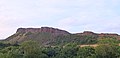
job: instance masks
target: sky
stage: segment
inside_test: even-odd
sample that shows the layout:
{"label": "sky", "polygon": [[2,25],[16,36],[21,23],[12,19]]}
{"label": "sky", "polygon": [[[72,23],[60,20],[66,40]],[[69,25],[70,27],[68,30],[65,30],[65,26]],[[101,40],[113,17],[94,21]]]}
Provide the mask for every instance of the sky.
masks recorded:
{"label": "sky", "polygon": [[108,33],[116,33],[120,34],[120,0],[0,0],[0,39],[4,39],[11,35],[15,33],[17,29],[22,27],[23,28],[28,28],[32,27],[35,28],[39,28],[43,26],[43,27],[45,26],[57,28],[61,29],[66,30],[72,33],[77,33],[85,31],[101,32]]}

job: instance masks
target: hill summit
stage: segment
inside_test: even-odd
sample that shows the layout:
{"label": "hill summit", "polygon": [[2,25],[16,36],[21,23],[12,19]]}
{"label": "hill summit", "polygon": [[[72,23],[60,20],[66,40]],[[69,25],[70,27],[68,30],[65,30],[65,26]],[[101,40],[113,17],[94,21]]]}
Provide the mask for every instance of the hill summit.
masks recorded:
{"label": "hill summit", "polygon": [[70,33],[64,30],[56,29],[58,28],[46,27],[42,27],[40,28],[19,28],[16,33],[25,33],[29,32],[34,33],[43,33],[41,32],[50,33],[56,35],[63,35],[70,34]]}

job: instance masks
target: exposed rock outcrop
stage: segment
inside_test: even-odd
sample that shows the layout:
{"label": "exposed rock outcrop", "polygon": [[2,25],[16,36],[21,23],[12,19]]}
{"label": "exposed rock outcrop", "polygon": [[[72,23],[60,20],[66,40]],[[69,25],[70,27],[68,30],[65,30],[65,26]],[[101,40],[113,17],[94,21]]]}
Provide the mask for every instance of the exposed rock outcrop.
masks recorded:
{"label": "exposed rock outcrop", "polygon": [[85,31],[82,33],[77,33],[77,35],[98,35],[96,33],[89,31]]}
{"label": "exposed rock outcrop", "polygon": [[40,28],[18,28],[16,33],[12,35],[6,39],[4,40],[8,41],[12,43],[16,43],[16,42],[20,43],[28,40],[32,40],[37,41],[41,44],[45,45],[50,43],[54,41],[54,39],[58,36],[63,36],[70,35],[70,33],[64,30],[56,29],[58,28],[46,27],[42,27]]}
{"label": "exposed rock outcrop", "polygon": [[120,35],[112,33],[96,33],[89,31],[85,31],[82,33],[80,33],[72,34],[64,30],[56,29],[58,28],[46,27],[42,27],[40,28],[19,28],[16,33],[12,35],[6,39],[5,40],[5,41],[9,41],[11,43],[21,43],[25,41],[31,40],[38,41],[40,44],[45,45],[52,45],[59,44],[67,42],[78,42],[78,43],[83,40],[87,38],[86,35],[89,37],[89,34],[91,38],[89,39],[96,40],[102,37],[107,37],[105,36],[110,37],[114,37],[120,40]]}
{"label": "exposed rock outcrop", "polygon": [[24,33],[29,32],[33,33],[44,32],[51,33],[55,35],[63,35],[70,34],[70,33],[64,30],[56,29],[58,28],[46,27],[43,27],[39,28],[19,28],[16,33]]}
{"label": "exposed rock outcrop", "polygon": [[115,37],[119,37],[119,35],[114,33],[96,33],[89,31],[85,31],[82,33],[77,33],[77,35],[96,35],[100,37],[106,36]]}

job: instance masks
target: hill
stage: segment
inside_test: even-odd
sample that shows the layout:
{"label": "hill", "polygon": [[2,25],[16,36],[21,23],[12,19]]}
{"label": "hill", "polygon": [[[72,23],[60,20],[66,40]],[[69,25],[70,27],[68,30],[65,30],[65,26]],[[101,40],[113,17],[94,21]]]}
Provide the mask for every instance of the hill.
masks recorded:
{"label": "hill", "polygon": [[76,33],[74,34],[70,33],[67,31],[55,28],[49,27],[43,27],[39,28],[18,28],[17,32],[6,39],[4,40],[7,41],[13,44],[20,43],[24,42],[25,41],[31,40],[39,42],[41,45],[63,45],[67,43],[74,43],[74,42],[78,44],[93,44],[97,43],[97,40],[100,39],[107,37],[118,39],[120,39],[120,36],[118,34],[106,33],[96,33],[89,31],[85,31],[82,33]]}

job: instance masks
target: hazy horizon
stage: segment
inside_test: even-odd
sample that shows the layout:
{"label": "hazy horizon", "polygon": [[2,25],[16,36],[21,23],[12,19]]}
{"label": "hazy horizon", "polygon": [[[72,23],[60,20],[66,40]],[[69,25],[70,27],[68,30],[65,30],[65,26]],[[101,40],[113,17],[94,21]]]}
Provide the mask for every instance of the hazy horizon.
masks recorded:
{"label": "hazy horizon", "polygon": [[28,27],[37,28],[43,27],[45,26],[57,28],[65,30],[71,33],[77,33],[85,31],[92,31],[98,33],[116,33],[120,34],[120,19],[120,0],[34,0],[36,1],[32,0],[0,0],[0,39],[4,39],[11,35],[15,33],[17,29],[22,27],[23,28],[30,28]]}

